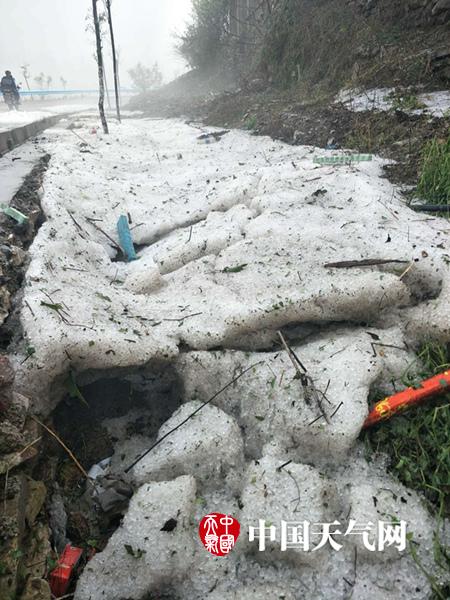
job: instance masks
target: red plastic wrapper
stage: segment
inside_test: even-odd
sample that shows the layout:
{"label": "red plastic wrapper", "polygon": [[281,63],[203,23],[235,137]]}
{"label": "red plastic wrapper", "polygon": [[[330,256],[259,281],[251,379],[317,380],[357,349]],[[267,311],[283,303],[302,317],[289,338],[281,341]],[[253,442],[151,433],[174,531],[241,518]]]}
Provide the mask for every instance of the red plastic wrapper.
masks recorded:
{"label": "red plastic wrapper", "polygon": [[446,371],[442,373],[422,382],[418,389],[409,388],[399,393],[385,399],[375,405],[364,424],[365,429],[387,419],[402,411],[431,397],[450,391],[450,372]]}
{"label": "red plastic wrapper", "polygon": [[68,543],[59,559],[57,567],[51,572],[49,581],[52,594],[58,598],[66,594],[71,580],[83,554],[83,550],[72,546]]}

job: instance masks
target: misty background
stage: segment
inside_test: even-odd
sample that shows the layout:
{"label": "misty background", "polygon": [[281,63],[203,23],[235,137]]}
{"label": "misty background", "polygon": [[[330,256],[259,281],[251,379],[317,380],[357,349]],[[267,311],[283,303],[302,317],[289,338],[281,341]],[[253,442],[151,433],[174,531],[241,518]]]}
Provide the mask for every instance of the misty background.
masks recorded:
{"label": "misty background", "polygon": [[[94,34],[86,31],[86,15],[91,14],[92,0],[4,0],[0,0],[0,72],[11,70],[17,81],[26,86],[19,66],[29,64],[31,88],[37,87],[34,78],[42,72],[53,78],[52,89],[61,88],[60,78],[67,80],[67,88],[98,88],[96,63],[93,56],[95,51]],[[186,64],[175,50],[175,34],[182,32],[191,12],[191,0],[112,0],[112,6],[117,45],[120,56],[121,85],[126,87],[131,84],[128,70],[140,62],[148,67],[157,60],[166,82],[186,71]],[[104,40],[105,61],[108,69],[108,87],[113,84],[109,39]],[[103,0],[99,0],[99,10],[103,5]]]}

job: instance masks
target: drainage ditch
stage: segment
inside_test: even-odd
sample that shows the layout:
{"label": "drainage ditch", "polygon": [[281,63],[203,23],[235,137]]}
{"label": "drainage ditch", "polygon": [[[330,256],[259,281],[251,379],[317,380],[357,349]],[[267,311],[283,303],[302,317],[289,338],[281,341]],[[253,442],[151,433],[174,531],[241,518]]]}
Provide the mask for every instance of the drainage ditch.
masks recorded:
{"label": "drainage ditch", "polygon": [[1,280],[0,313],[3,324],[0,328],[0,350],[6,350],[13,340],[17,342],[20,336],[19,309],[21,302],[20,290],[28,263],[27,251],[41,226],[45,221],[40,202],[40,193],[44,176],[51,158],[49,154],[45,154],[39,160],[24,180],[23,184],[11,200],[10,205],[28,217],[27,222],[22,225],[0,212],[0,274]]}

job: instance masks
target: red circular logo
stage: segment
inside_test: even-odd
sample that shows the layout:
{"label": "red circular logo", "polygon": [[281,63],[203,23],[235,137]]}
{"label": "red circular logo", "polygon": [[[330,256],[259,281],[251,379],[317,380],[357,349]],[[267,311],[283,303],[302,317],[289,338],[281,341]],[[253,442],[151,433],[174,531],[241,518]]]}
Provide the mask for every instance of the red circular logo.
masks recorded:
{"label": "red circular logo", "polygon": [[200,523],[199,528],[199,535],[201,540],[207,551],[213,555],[222,557],[229,554],[237,542],[240,532],[240,525],[238,521],[231,516],[219,513],[213,513],[204,517]]}

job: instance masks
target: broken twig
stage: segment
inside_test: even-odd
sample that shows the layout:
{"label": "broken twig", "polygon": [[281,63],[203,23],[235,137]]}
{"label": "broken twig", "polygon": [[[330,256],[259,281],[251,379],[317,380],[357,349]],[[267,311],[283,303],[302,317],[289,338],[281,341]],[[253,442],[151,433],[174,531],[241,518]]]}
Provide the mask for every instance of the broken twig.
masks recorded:
{"label": "broken twig", "polygon": [[[287,352],[290,359],[297,373],[296,379],[300,379],[304,392],[305,400],[309,405],[313,398],[320,410],[321,414],[319,418],[323,417],[329,425],[330,422],[319,395],[320,393],[326,399],[326,393],[321,392],[317,389],[313,380],[308,374],[306,369],[292,348],[287,343],[281,331],[277,331],[283,346]],[[329,384],[328,383],[327,389],[328,391]]]}
{"label": "broken twig", "polygon": [[202,312],[198,312],[200,313],[195,313],[190,315],[184,316],[186,317],[167,319],[162,319],[163,321],[168,322],[177,322],[181,323],[190,318],[192,318],[196,316],[199,316],[203,314]]}
{"label": "broken twig", "polygon": [[345,261],[332,263],[328,263],[323,266],[326,268],[349,268],[369,266],[375,266],[384,265],[392,263],[402,264],[406,264],[409,262],[404,260],[390,259],[365,259],[363,260],[349,261]]}
{"label": "broken twig", "polygon": [[105,236],[111,243],[116,250],[122,254],[123,254],[122,248],[117,244],[113,238],[97,225],[93,219],[86,217],[86,220],[91,223],[91,225]]}
{"label": "broken twig", "polygon": [[89,475],[85,470],[72,452],[65,444],[55,432],[34,416],[32,414],[31,417],[36,423],[42,427],[53,437],[54,437],[70,457],[83,475],[89,482],[90,480]]}

